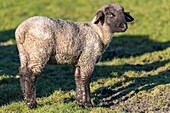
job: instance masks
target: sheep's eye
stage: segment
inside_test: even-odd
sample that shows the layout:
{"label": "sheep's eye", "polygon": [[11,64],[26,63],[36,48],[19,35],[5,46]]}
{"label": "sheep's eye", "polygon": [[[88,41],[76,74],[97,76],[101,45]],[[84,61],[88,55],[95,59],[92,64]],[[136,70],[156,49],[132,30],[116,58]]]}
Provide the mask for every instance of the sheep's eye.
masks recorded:
{"label": "sheep's eye", "polygon": [[112,13],[108,13],[108,15],[107,13],[108,17],[112,18],[116,16]]}

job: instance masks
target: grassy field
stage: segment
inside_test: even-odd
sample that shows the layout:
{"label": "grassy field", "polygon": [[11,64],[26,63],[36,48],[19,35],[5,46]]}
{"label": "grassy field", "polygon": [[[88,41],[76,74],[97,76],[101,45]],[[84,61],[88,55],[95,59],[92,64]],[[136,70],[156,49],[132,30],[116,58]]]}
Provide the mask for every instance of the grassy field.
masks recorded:
{"label": "grassy field", "polygon": [[26,0],[0,0],[0,112],[5,113],[22,113],[20,112],[29,113],[75,113],[93,113],[134,112],[170,112],[170,31],[170,4],[169,0],[114,0],[114,3],[118,3],[124,6],[125,10],[131,12],[131,15],[135,18],[134,22],[129,24],[129,29],[124,33],[115,34],[115,36],[103,56],[101,60],[97,65],[93,73],[91,84],[90,83],[92,102],[94,107],[87,109],[82,108],[77,105],[75,101],[75,85],[73,73],[73,67],[68,65],[54,66],[48,65],[38,79],[37,84],[37,94],[38,108],[33,110],[29,110],[23,101],[23,98],[18,78],[15,76],[18,72],[19,63],[19,59],[14,34],[16,27],[24,20],[32,16],[40,15],[64,19],[70,21],[91,21],[97,10],[103,5],[112,2],[112,0],[50,0],[50,2],[46,0],[38,0],[34,1]]}

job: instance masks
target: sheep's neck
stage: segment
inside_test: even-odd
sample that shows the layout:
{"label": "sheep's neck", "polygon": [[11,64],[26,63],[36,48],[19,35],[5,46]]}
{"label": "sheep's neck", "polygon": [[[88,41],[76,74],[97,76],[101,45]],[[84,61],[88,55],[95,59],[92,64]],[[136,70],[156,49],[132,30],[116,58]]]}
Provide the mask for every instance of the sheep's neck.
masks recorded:
{"label": "sheep's neck", "polygon": [[108,27],[104,27],[100,25],[93,25],[94,29],[99,36],[99,37],[104,45],[107,46],[111,41],[113,35],[114,34],[110,32],[107,28]]}

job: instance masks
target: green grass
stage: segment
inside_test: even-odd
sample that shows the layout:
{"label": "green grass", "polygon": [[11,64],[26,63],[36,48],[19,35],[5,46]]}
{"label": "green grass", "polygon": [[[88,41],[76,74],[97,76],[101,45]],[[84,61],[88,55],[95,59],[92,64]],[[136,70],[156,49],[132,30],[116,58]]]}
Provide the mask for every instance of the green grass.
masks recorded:
{"label": "green grass", "polygon": [[[40,113],[45,112],[64,113],[68,112],[85,113],[91,112],[92,113],[125,112],[166,112],[170,111],[169,107],[170,94],[169,96],[170,88],[170,34],[169,30],[170,24],[170,4],[168,0],[130,0],[125,0],[122,1],[118,0],[113,1],[122,5],[135,18],[134,22],[129,24],[129,29],[124,33],[115,34],[115,37],[104,54],[101,61],[97,64],[93,73],[92,80],[90,85],[91,89],[92,102],[94,106],[93,108],[85,109],[78,106],[75,101],[75,84],[73,74],[73,67],[68,65],[54,66],[48,65],[38,79],[37,84],[37,94],[38,108],[33,110],[29,110],[23,101],[23,98],[18,78],[15,76],[18,72],[19,60],[14,34],[16,28],[21,22],[30,17],[36,15],[40,15],[64,19],[70,21],[91,21],[94,16],[96,11],[103,5],[112,2],[112,0],[64,0],[50,0],[52,1],[42,0],[33,1],[25,0],[0,0],[0,77],[0,112],[4,113],[9,112],[19,113],[22,112]],[[113,92],[109,94],[103,90],[106,89]]]}

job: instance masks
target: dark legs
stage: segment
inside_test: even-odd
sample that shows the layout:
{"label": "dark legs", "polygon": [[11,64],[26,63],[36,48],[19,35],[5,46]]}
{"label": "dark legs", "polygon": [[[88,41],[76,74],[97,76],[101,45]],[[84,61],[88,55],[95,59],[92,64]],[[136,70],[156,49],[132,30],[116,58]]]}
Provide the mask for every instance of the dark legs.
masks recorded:
{"label": "dark legs", "polygon": [[82,104],[85,106],[90,107],[91,105],[90,91],[90,87],[89,86],[90,82],[90,78],[88,77],[91,75],[86,76],[86,74],[85,76],[83,72],[81,75],[82,75],[81,80],[82,78],[82,87],[81,85],[82,93]]}
{"label": "dark legs", "polygon": [[22,69],[24,68],[20,69],[20,82],[24,97],[24,99],[25,103],[29,106],[28,107],[32,109],[32,108],[36,108],[37,103],[36,100],[36,81],[37,75],[32,73],[30,70],[26,69]]}
{"label": "dark legs", "polygon": [[19,52],[20,60],[20,67],[19,72],[20,78],[20,82],[23,94],[25,103],[27,104],[29,108],[36,108],[37,103],[36,100],[36,80],[38,76],[41,72],[50,58],[50,55],[52,51],[52,46],[49,46],[50,44],[54,42],[53,41],[52,39],[47,41],[41,40],[37,40],[40,38],[36,38],[35,35],[29,35],[27,39],[35,39],[34,41],[30,41],[30,40],[24,42],[24,45],[18,42],[17,44]]}
{"label": "dark legs", "polygon": [[82,70],[82,68],[78,66],[76,67],[75,68],[75,73],[76,89],[76,100],[78,103],[78,104],[89,107],[91,106],[90,91],[90,87],[89,87],[91,72],[90,72],[86,70]]}
{"label": "dark legs", "polygon": [[81,85],[82,83],[80,73],[80,67],[75,67],[75,74],[76,88],[76,100],[78,103],[79,104],[83,103],[82,102],[82,94]]}
{"label": "dark legs", "polygon": [[20,67],[20,82],[22,90],[24,96],[24,100],[26,104],[27,104],[30,109],[35,108],[36,108],[37,104],[36,99],[36,80],[41,71],[44,66],[40,65],[36,65],[38,66],[22,67]]}

